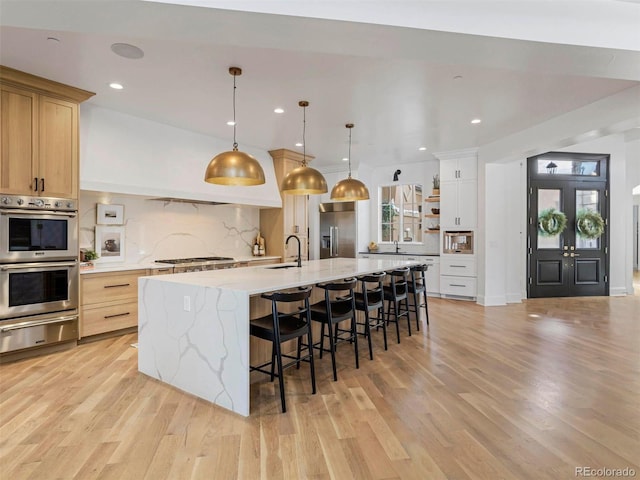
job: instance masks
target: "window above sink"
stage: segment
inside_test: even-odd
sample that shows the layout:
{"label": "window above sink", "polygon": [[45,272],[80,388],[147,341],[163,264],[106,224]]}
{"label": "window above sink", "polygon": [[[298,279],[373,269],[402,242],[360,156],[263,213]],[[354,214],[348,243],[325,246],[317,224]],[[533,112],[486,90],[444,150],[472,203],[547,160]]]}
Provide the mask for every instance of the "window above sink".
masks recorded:
{"label": "window above sink", "polygon": [[378,213],[379,222],[378,235],[378,243],[404,243],[419,244],[423,243],[422,222],[423,217],[422,213],[423,191],[421,184],[395,184],[380,187]]}

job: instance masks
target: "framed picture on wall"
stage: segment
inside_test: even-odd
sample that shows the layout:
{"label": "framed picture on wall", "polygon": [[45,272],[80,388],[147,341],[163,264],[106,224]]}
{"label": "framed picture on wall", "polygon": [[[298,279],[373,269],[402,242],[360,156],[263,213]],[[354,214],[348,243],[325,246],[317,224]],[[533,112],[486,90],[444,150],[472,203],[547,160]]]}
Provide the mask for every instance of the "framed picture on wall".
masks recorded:
{"label": "framed picture on wall", "polygon": [[99,225],[124,225],[124,205],[101,204],[97,204],[97,216],[96,223]]}
{"label": "framed picture on wall", "polygon": [[125,258],[125,227],[121,226],[98,226],[95,227],[95,251],[99,254],[98,262],[124,262]]}

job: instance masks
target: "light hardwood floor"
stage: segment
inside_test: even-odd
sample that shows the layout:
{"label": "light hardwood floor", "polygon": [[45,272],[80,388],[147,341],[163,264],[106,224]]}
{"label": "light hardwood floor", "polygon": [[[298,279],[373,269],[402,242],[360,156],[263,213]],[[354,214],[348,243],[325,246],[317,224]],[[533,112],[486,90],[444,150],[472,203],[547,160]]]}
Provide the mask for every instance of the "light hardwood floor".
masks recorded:
{"label": "light hardwood floor", "polygon": [[0,479],[257,479],[261,478],[318,479],[575,479],[575,467],[606,468],[633,468],[640,477],[640,296],[533,300],[505,307],[484,308],[472,303],[430,299],[431,327],[407,338],[405,329],[400,346],[391,340],[388,351],[382,351],[382,331],[375,334],[375,360],[369,361],[363,341],[360,370],[355,370],[349,345],[339,346],[339,382],[332,382],[329,357],[318,362],[318,394],[310,395],[307,366],[286,373],[288,414],[281,414],[276,385],[266,381],[252,385],[252,416],[245,419],[138,373],[133,334],[79,346],[72,350],[0,366]]}

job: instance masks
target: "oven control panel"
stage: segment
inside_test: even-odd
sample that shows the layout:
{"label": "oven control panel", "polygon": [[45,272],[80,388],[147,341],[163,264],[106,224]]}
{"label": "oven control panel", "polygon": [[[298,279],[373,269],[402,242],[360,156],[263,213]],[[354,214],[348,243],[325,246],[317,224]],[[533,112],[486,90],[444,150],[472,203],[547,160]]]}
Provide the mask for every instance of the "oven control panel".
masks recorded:
{"label": "oven control panel", "polygon": [[47,197],[10,196],[9,196],[8,195],[0,197],[0,208],[16,208],[34,210],[77,211],[77,201],[73,200]]}

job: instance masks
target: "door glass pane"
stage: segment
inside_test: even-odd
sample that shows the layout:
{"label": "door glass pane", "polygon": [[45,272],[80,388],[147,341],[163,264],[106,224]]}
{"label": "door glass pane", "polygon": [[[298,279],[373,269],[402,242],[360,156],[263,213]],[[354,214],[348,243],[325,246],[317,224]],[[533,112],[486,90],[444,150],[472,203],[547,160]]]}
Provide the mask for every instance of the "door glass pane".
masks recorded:
{"label": "door glass pane", "polygon": [[568,160],[563,160],[555,158],[551,159],[550,158],[537,160],[537,174],[588,176],[600,176],[600,162],[596,161]]}
{"label": "door glass pane", "polygon": [[[576,190],[576,215],[578,215],[581,210],[599,212],[599,190]],[[577,221],[575,225],[576,231],[576,249],[600,249],[600,238],[592,239],[587,238],[579,232]]]}
{"label": "door glass pane", "polygon": [[[560,210],[560,203],[561,189],[538,189],[538,214],[543,211],[550,208],[555,208],[556,210]],[[550,236],[542,235],[539,229],[538,230],[537,249],[557,249],[561,248],[562,242],[562,235]]]}

